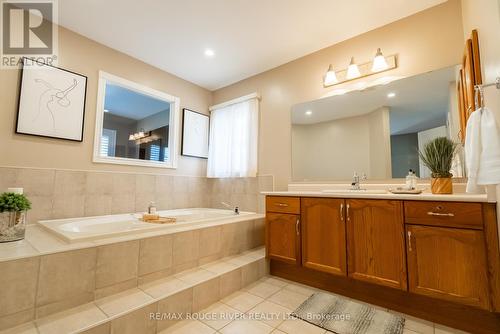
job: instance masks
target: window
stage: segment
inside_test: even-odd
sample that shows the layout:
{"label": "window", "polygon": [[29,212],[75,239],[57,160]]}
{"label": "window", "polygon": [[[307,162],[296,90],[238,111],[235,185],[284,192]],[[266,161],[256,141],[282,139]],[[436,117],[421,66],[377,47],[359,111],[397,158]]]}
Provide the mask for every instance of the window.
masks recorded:
{"label": "window", "polygon": [[114,157],[115,155],[116,134],[116,130],[107,129],[103,129],[103,133],[101,137],[100,150],[100,155],[104,157],[108,156],[109,157]]}
{"label": "window", "polygon": [[259,118],[258,107],[258,98],[257,94],[253,94],[212,107],[211,110],[209,152],[207,172],[207,176],[214,178],[237,177],[254,177],[257,175],[258,129]]}
{"label": "window", "polygon": [[153,144],[150,148],[150,160],[155,161],[160,161],[160,146]]}

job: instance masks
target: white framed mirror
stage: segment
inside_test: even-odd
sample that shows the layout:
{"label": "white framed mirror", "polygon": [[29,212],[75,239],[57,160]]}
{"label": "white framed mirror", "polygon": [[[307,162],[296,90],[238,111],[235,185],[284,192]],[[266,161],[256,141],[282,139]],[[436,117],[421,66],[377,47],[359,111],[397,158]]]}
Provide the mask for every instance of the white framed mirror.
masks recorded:
{"label": "white framed mirror", "polygon": [[176,168],[180,109],[180,102],[179,98],[105,72],[100,71],[99,76],[93,161],[97,163],[104,163],[166,168]]}

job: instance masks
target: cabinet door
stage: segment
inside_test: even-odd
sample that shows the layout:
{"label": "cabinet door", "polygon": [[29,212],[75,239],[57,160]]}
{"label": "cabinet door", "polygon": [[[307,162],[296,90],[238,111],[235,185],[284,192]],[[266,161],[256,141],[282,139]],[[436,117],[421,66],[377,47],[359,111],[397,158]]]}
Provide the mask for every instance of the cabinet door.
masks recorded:
{"label": "cabinet door", "polygon": [[462,229],[407,225],[407,245],[409,290],[415,293],[484,308],[488,308],[488,301],[485,247],[484,239],[482,231]]}
{"label": "cabinet door", "polygon": [[303,198],[301,204],[302,234],[302,262],[303,266],[313,269],[339,275],[346,275],[346,248],[345,211],[345,204],[343,199],[311,198]]}
{"label": "cabinet door", "polygon": [[346,214],[348,249],[348,275],[353,278],[373,283],[405,290],[407,289],[405,256],[403,214],[401,201],[381,200],[355,200],[351,199],[346,201]]}
{"label": "cabinet door", "polygon": [[267,257],[289,263],[300,263],[300,218],[298,215],[274,213],[270,213],[268,212],[266,216],[266,245]]}

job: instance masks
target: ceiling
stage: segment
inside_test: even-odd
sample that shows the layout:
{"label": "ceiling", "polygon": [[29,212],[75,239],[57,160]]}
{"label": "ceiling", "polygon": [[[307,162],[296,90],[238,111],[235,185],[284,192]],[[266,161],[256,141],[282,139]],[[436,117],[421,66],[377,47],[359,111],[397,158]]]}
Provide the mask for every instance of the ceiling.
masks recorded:
{"label": "ceiling", "polygon": [[[380,1],[364,0],[217,0],[65,0],[59,2],[59,24],[85,36],[208,89],[214,90],[283,64],[329,46],[444,2],[447,0],[386,0]],[[203,54],[208,47],[215,52],[215,56],[209,58]]]}
{"label": "ceiling", "polygon": [[[296,105],[292,108],[292,124],[311,124],[349,117],[358,116],[369,113],[382,107],[390,107],[390,119],[391,135],[412,133],[446,124],[446,116],[449,109],[449,84],[455,81],[457,67],[453,66],[395,81],[388,84],[369,88],[361,91],[357,91],[307,102]],[[396,94],[392,99],[387,96],[390,92]],[[307,115],[308,110],[311,114]]]}
{"label": "ceiling", "polygon": [[170,108],[170,103],[142,94],[136,92],[120,86],[108,83],[106,86],[106,93],[104,107],[111,114],[127,118],[133,120],[141,120],[160,112],[168,112]]}

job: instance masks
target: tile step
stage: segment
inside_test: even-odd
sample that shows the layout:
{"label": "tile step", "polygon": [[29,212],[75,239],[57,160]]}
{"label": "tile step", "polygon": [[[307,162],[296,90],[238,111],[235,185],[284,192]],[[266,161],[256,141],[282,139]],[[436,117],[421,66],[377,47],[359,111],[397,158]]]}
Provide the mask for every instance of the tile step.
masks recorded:
{"label": "tile step", "polygon": [[[205,283],[240,270],[241,282],[239,288],[243,288],[267,274],[269,268],[265,258],[265,252],[264,247],[260,247],[237,255],[228,257],[157,280],[139,286],[135,288],[102,298],[86,304],[41,318],[15,327],[0,331],[0,334],[52,334],[83,333],[122,317],[129,315],[133,312],[142,309],[159,302],[168,297],[189,289],[198,287]],[[227,296],[219,294],[219,300]],[[196,301],[192,300],[194,306]]]}

